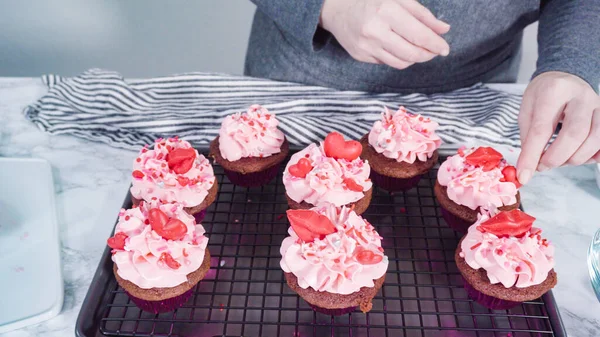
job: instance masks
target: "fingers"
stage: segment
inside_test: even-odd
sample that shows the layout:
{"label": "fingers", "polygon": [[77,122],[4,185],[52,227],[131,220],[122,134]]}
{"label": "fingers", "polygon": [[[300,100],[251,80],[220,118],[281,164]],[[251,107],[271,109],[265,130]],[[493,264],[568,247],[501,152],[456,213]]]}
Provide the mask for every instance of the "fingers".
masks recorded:
{"label": "fingers", "polygon": [[394,32],[401,36],[406,40],[416,46],[424,48],[431,52],[439,55],[446,56],[449,54],[449,46],[447,42],[430,28],[417,19],[407,10],[403,7],[399,5],[388,11],[382,11],[381,14],[388,23]]}
{"label": "fingers", "polygon": [[571,157],[568,161],[568,164],[573,165],[580,165],[586,163],[591,163],[597,161],[600,156],[600,108],[597,108],[594,112],[592,117],[591,126],[589,134],[587,138],[575,153]]}
{"label": "fingers", "polygon": [[556,127],[557,119],[553,116],[559,116],[563,108],[561,100],[552,100],[545,97],[540,97],[533,106],[533,114],[531,122],[527,131],[525,131],[527,135],[522,141],[522,150],[517,163],[518,178],[521,183],[525,184],[530,180],[538,166],[540,159],[545,148]]}
{"label": "fingers", "polygon": [[388,33],[383,36],[382,44],[384,49],[398,58],[411,63],[426,62],[437,56],[437,55],[425,49],[416,46],[410,43],[403,38],[392,31],[388,31]]}
{"label": "fingers", "polygon": [[523,143],[527,137],[527,134],[530,128],[533,115],[533,97],[527,93],[523,95],[523,96],[518,117],[518,122],[520,134],[520,138]]}
{"label": "fingers", "polygon": [[384,49],[380,49],[376,56],[377,59],[382,63],[383,63],[400,70],[405,69],[410,66],[414,64],[413,62],[408,62],[404,60],[400,59]]}
{"label": "fingers", "polygon": [[402,6],[411,14],[425,25],[431,29],[436,33],[440,35],[447,33],[450,29],[450,25],[445,22],[440,20],[435,17],[431,11],[416,1],[407,1],[402,3]]}
{"label": "fingers", "polygon": [[539,166],[540,171],[561,166],[574,154],[588,136],[590,129],[592,115],[588,113],[584,110],[589,107],[584,100],[572,100],[566,106],[564,110],[564,118],[562,127],[556,139],[548,148],[541,158]]}

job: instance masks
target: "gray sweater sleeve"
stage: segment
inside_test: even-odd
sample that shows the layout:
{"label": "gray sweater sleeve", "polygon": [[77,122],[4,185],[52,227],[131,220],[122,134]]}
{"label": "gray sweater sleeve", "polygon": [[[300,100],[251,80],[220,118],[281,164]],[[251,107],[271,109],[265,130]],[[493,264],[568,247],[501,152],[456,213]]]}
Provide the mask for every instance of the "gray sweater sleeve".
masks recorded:
{"label": "gray sweater sleeve", "polygon": [[330,34],[318,26],[320,15],[324,0],[250,0],[256,5],[258,9],[275,22],[276,26],[284,33],[286,37],[290,37],[294,39],[295,45],[307,51],[314,51],[322,47],[331,36]]}
{"label": "gray sweater sleeve", "polygon": [[553,71],[560,71],[575,75],[583,79],[591,85],[594,90],[598,92],[598,86],[600,82],[600,0],[545,0],[542,4],[539,22],[538,41],[539,56],[534,77],[544,72]]}

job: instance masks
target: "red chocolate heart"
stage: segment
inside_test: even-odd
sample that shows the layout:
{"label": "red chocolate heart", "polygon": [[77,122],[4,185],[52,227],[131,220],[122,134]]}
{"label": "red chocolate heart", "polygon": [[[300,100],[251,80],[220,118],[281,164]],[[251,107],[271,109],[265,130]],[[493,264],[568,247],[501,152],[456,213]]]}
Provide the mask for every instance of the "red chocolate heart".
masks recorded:
{"label": "red chocolate heart", "polygon": [[187,226],[183,222],[178,219],[174,218],[170,218],[161,210],[157,208],[154,208],[149,210],[148,218],[152,229],[159,235],[164,238],[168,240],[180,240],[186,235],[187,231]]}
{"label": "red chocolate heart", "polygon": [[173,269],[177,269],[182,265],[172,257],[169,253],[163,252],[158,260],[164,262],[167,266]]}
{"label": "red chocolate heart", "polygon": [[128,237],[125,233],[121,232],[118,233],[117,233],[112,237],[108,239],[107,240],[107,245],[113,249],[117,249],[122,250],[124,249],[125,241]]}
{"label": "red chocolate heart", "polygon": [[348,141],[345,141],[343,136],[337,132],[333,132],[328,134],[324,142],[324,151],[326,156],[331,157],[335,159],[345,159],[351,161],[359,157],[362,151],[362,145],[357,141],[352,140]]}
{"label": "red chocolate heart", "polygon": [[502,154],[490,147],[479,147],[473,152],[464,158],[467,163],[476,167],[483,167],[483,171],[489,171],[498,166],[501,161],[503,157]]}
{"label": "red chocolate heart", "polygon": [[327,235],[335,232],[336,229],[330,219],[325,216],[311,210],[290,210],[286,211],[288,219],[292,227],[300,239],[305,242],[312,242],[317,238],[322,239]]}
{"label": "red chocolate heart", "polygon": [[501,212],[479,225],[478,228],[481,231],[490,233],[500,237],[511,237],[509,236],[519,237],[523,235],[531,229],[533,222],[537,219],[517,209],[509,211]]}
{"label": "red chocolate heart", "polygon": [[363,190],[363,187],[357,183],[354,179],[350,178],[344,178],[344,180],[343,180],[347,188],[353,191],[360,192],[364,191]]}
{"label": "red chocolate heart", "polygon": [[383,256],[375,253],[373,251],[365,249],[359,246],[355,250],[355,256],[358,262],[364,265],[375,264],[379,263],[383,260]]}
{"label": "red chocolate heart", "polygon": [[517,189],[521,187],[523,185],[518,181],[517,176],[517,172],[515,167],[513,166],[506,166],[502,171],[504,181],[508,182],[512,182],[516,187]]}
{"label": "red chocolate heart", "polygon": [[177,148],[169,151],[167,158],[168,165],[171,170],[178,174],[183,174],[187,172],[191,169],[196,158],[196,151],[192,148]]}
{"label": "red chocolate heart", "polygon": [[310,160],[309,160],[305,158],[301,158],[296,164],[292,165],[288,168],[288,172],[293,176],[301,178],[305,178],[306,176],[313,168],[312,164],[311,164]]}

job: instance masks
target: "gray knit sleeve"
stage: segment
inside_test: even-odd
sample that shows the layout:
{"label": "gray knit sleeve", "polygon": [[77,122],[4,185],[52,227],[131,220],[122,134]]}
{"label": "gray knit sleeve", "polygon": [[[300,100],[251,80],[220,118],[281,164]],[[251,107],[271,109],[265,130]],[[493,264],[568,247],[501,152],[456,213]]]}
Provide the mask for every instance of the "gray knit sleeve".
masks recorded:
{"label": "gray knit sleeve", "polygon": [[539,56],[534,77],[544,72],[553,71],[561,71],[575,75],[585,80],[597,91],[600,80],[600,0],[548,0],[542,2],[539,24],[538,41]]}
{"label": "gray knit sleeve", "polygon": [[286,37],[293,39],[294,44],[307,51],[314,51],[320,49],[331,38],[331,34],[319,27],[319,19],[324,0],[250,0],[257,6],[257,10],[261,11],[273,21]]}

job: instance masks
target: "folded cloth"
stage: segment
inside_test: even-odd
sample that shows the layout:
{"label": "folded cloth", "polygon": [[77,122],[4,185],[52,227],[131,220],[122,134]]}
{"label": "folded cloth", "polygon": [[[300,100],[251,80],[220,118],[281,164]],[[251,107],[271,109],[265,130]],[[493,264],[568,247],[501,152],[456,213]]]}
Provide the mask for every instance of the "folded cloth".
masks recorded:
{"label": "folded cloth", "polygon": [[245,110],[252,104],[261,104],[278,117],[281,128],[291,144],[300,146],[321,140],[330,132],[335,130],[352,139],[357,139],[366,134],[374,122],[379,119],[384,106],[394,110],[403,104],[410,112],[426,115],[441,124],[437,132],[445,143],[459,143],[477,140],[488,143],[520,146],[517,118],[521,97],[491,89],[482,84],[450,92],[430,95],[416,94],[378,94],[339,90],[257,78],[207,73],[193,73],[141,80],[126,80],[116,72],[97,69],[91,69],[78,76],[67,78],[54,75],[44,75],[41,80],[49,87],[48,93],[24,110],[25,116],[43,130],[52,134],[68,134],[117,147],[135,150],[146,144],[151,144],[155,138],[176,135],[202,148],[218,135],[222,119],[229,114]]}

